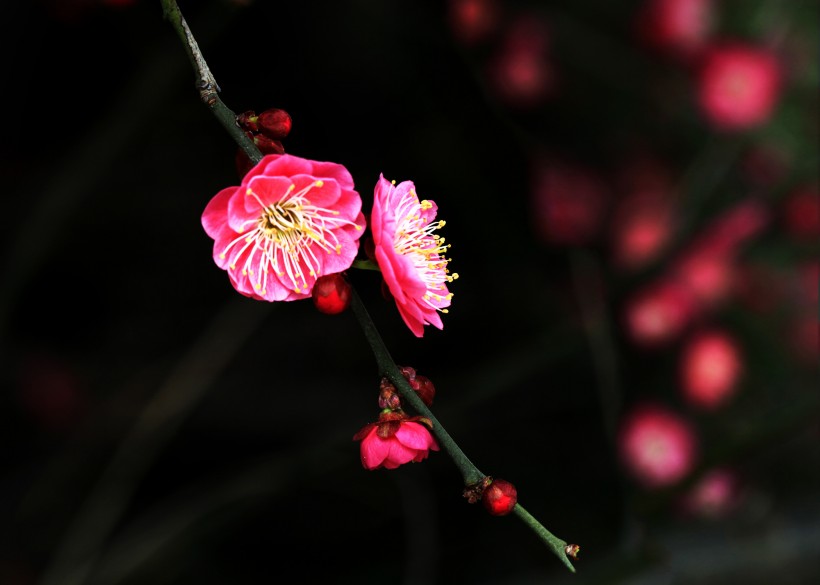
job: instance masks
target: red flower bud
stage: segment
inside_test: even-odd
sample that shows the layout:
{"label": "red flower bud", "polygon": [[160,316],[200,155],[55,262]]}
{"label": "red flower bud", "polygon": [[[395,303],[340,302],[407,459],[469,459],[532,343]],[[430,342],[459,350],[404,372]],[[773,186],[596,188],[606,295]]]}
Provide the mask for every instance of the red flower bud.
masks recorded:
{"label": "red flower bud", "polygon": [[573,560],[577,560],[577,556],[580,550],[580,546],[576,544],[567,544],[564,550],[566,555]]}
{"label": "red flower bud", "polygon": [[274,140],[280,140],[286,137],[290,132],[292,125],[292,120],[289,114],[285,111],[280,109],[273,108],[260,113],[258,117],[258,126],[261,133]]}
{"label": "red flower bud", "polygon": [[482,503],[491,515],[498,516],[509,514],[513,509],[517,502],[517,491],[513,484],[503,479],[495,479],[484,491],[482,497]]}
{"label": "red flower bud", "polygon": [[258,122],[258,118],[256,114],[253,110],[248,110],[236,116],[237,124],[246,131],[256,132],[259,130],[257,122]]}
{"label": "red flower bud", "polygon": [[323,276],[318,278],[312,290],[312,297],[314,304],[319,311],[328,314],[337,314],[343,312],[348,306],[350,302],[351,291],[351,287],[340,273],[336,273]]}
{"label": "red flower bud", "polygon": [[413,388],[422,400],[427,406],[431,406],[435,395],[435,388],[432,382],[426,377],[421,375],[417,375],[414,381]]}
{"label": "red flower bud", "polygon": [[400,366],[399,368],[402,374],[412,386],[413,379],[414,381],[416,377],[416,372],[414,368],[406,366]]}
{"label": "red flower bud", "polygon": [[258,134],[253,137],[254,143],[263,155],[272,154],[283,154],[285,151],[281,142],[270,138],[262,134]]}
{"label": "red flower bud", "polygon": [[413,389],[427,406],[431,406],[435,395],[435,388],[432,382],[427,377],[417,374],[414,368],[406,366],[400,366],[400,371]]}

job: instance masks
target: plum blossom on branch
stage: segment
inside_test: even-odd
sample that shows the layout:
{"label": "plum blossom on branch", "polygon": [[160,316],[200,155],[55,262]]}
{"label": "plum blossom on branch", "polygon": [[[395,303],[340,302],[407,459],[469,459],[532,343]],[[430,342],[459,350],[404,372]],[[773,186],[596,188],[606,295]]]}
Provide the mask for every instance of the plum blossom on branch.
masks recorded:
{"label": "plum blossom on branch", "polygon": [[287,301],[309,298],[319,276],[341,272],[350,267],[358,251],[360,238],[364,230],[365,220],[361,210],[361,199],[354,186],[352,177],[344,166],[330,162],[318,162],[286,154],[266,156],[246,174],[240,185],[221,190],[208,204],[202,216],[202,226],[214,242],[213,256],[217,265],[227,272],[232,285],[241,294],[258,300]]}
{"label": "plum blossom on branch", "polygon": [[450,260],[443,255],[450,246],[445,244],[445,239],[433,232],[446,224],[443,220],[435,221],[437,206],[433,201],[419,200],[413,181],[405,181],[397,185],[387,180],[381,175],[375,189],[371,221],[375,257],[390,292],[405,323],[417,337],[423,337],[424,325],[432,325],[440,329],[444,328],[438,312],[446,313],[453,296],[446,285],[459,277],[457,273],[450,274],[447,266]]}

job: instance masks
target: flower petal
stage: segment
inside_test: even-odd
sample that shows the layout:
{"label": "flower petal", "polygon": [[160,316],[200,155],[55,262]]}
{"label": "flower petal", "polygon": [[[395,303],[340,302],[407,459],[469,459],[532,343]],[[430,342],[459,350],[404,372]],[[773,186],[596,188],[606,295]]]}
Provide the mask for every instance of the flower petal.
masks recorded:
{"label": "flower petal", "polygon": [[430,431],[420,423],[404,421],[401,426],[395,434],[395,436],[401,444],[410,448],[427,450],[433,441]]}
{"label": "flower petal", "polygon": [[375,426],[369,435],[362,440],[360,447],[360,455],[361,461],[364,467],[370,470],[376,469],[384,463],[390,452],[391,440],[383,440],[376,435]]}
{"label": "flower petal", "polygon": [[384,467],[388,469],[393,469],[408,462],[413,461],[417,454],[416,450],[403,445],[393,437],[389,442],[389,451],[383,463]]}
{"label": "flower petal", "polygon": [[250,180],[246,189],[241,193],[245,210],[249,213],[258,214],[261,208],[271,206],[280,203],[288,193],[293,181],[289,177],[271,176],[258,176]]}
{"label": "flower petal", "polygon": [[326,162],[312,161],[312,169],[311,174],[317,177],[334,179],[342,189],[351,190],[354,188],[354,184],[353,179],[348,170],[342,165],[331,162]]}
{"label": "flower petal", "polygon": [[201,221],[203,228],[210,237],[216,238],[218,233],[227,222],[227,212],[228,202],[233,194],[236,192],[237,187],[228,187],[220,191],[210,200],[202,214]]}

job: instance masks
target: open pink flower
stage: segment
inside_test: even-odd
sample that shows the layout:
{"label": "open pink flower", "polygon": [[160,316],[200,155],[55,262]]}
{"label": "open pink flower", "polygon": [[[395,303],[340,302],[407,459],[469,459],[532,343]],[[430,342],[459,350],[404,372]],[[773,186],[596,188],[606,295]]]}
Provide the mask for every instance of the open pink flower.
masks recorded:
{"label": "open pink flower", "polygon": [[318,276],[341,272],[350,267],[357,253],[365,222],[361,209],[361,199],[346,168],[336,163],[313,161],[285,154],[266,156],[246,174],[240,185],[223,189],[208,203],[202,216],[202,224],[207,234],[214,239],[213,258],[219,267],[227,271],[231,282],[238,292],[251,298],[270,301],[288,301],[309,298]]}
{"label": "open pink flower", "polygon": [[426,425],[418,421],[430,422],[420,417],[407,418],[404,414],[390,413],[380,416],[380,421],[366,425],[352,439],[361,441],[360,450],[362,464],[368,471],[382,467],[392,469],[409,462],[419,462],[427,458],[430,450],[438,451],[439,447]]}
{"label": "open pink flower", "polygon": [[437,207],[435,202],[418,199],[413,182],[406,181],[396,185],[386,180],[382,174],[376,186],[371,220],[375,257],[385,281],[403,319],[412,332],[418,337],[423,337],[425,324],[431,324],[440,329],[444,328],[438,312],[446,313],[453,295],[448,290],[447,283],[459,277],[455,272],[451,276],[447,267],[449,260],[444,254],[449,245],[444,245],[444,239],[433,232],[445,224],[443,220],[435,221]]}

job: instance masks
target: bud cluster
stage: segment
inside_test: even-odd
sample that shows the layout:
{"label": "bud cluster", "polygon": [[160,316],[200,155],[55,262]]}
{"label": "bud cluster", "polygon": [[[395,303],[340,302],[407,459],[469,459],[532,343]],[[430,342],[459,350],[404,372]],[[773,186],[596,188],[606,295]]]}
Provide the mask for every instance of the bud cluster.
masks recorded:
{"label": "bud cluster", "polygon": [[[361,429],[352,438],[360,443],[361,460],[364,467],[370,470],[381,468],[392,469],[410,462],[419,462],[427,458],[430,450],[439,451],[439,447],[429,430],[433,428],[432,420],[422,416],[409,416],[403,411],[401,399],[394,384],[384,376],[380,381],[378,403],[381,410],[377,422],[370,423]],[[428,378],[418,375],[412,367],[402,367],[400,371],[426,404],[431,404],[436,390]]]}
{"label": "bud cluster", "polygon": [[[292,119],[286,111],[276,108],[270,108],[257,115],[253,110],[246,111],[236,116],[237,125],[244,130],[246,135],[251,139],[263,155],[272,154],[284,154],[285,150],[281,141],[289,134],[292,126]],[[239,176],[242,177],[255,165],[241,148],[236,153],[235,160]]]}

